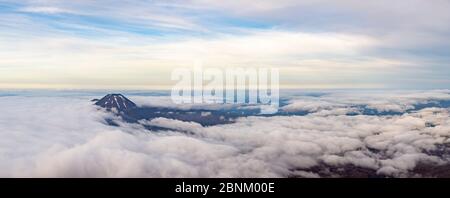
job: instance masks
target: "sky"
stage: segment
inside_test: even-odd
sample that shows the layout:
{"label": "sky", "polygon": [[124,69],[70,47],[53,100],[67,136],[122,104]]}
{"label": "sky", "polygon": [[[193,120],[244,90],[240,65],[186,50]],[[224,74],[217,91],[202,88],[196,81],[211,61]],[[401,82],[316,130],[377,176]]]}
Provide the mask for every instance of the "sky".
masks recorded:
{"label": "sky", "polygon": [[143,89],[170,88],[174,83],[170,77],[172,70],[181,67],[191,67],[200,60],[204,67],[226,68],[231,67],[276,67],[280,69],[280,88],[375,88],[398,89],[450,89],[450,0],[379,0],[375,1],[345,0],[340,1],[324,0],[230,0],[224,1],[202,0],[131,0],[127,1],[103,0],[94,1],[88,0],[26,0],[20,1],[0,0],[0,88],[29,88],[88,89]]}

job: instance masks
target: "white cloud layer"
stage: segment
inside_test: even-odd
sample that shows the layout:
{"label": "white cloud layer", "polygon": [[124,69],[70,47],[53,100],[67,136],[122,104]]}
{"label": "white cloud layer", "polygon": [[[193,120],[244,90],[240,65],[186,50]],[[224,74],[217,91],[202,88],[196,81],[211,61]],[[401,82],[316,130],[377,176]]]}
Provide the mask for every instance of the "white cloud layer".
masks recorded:
{"label": "white cloud layer", "polygon": [[415,108],[416,105],[450,100],[450,92],[447,90],[433,90],[431,91],[392,91],[388,92],[384,91],[372,91],[368,92],[360,91],[350,91],[346,92],[340,91],[330,93],[319,97],[307,96],[297,96],[291,98],[288,105],[282,107],[283,110],[290,112],[300,111],[313,112],[318,112],[324,110],[335,110],[344,108],[351,112],[359,112],[358,109],[351,108],[357,106],[363,106],[366,108],[377,110],[379,112],[396,112],[401,113]]}
{"label": "white cloud layer", "polygon": [[[450,129],[449,108],[428,108],[415,112],[392,116],[348,116],[340,114],[322,114],[318,113],[300,116],[250,117],[238,119],[236,123],[206,127],[193,123],[161,118],[141,122],[148,124],[173,129],[168,131],[150,132],[146,130],[139,124],[121,123],[119,127],[108,126],[104,122],[105,118],[118,119],[90,105],[89,98],[4,96],[0,98],[0,102],[4,104],[0,118],[0,176],[5,177],[289,177],[310,177],[329,176],[313,170],[318,167],[337,167],[354,166],[374,171],[376,174],[395,177],[414,176],[413,169],[420,163],[439,165],[446,163],[449,159],[447,155],[432,155],[433,151],[439,150],[439,145],[449,144]],[[329,101],[325,106],[334,106],[330,110],[344,109],[347,107],[336,107]],[[434,97],[441,97],[442,92],[428,92]],[[424,93],[411,93],[420,99]],[[308,109],[315,109],[314,105],[309,105]],[[392,99],[395,95],[386,95]],[[401,101],[402,95],[396,96]],[[320,101],[318,106],[325,105]],[[343,96],[342,100],[349,100]]]}

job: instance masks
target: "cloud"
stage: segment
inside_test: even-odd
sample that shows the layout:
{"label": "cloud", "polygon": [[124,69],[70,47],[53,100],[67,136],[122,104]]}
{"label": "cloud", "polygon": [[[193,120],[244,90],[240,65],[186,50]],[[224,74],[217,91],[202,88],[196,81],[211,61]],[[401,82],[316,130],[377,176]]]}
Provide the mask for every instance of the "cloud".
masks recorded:
{"label": "cloud", "polygon": [[185,131],[201,130],[202,126],[201,124],[194,122],[186,122],[172,119],[160,118],[156,118],[149,121],[147,120],[140,120],[139,122],[140,124],[154,126],[167,128],[169,129]]}
{"label": "cloud", "polygon": [[381,113],[386,112],[397,112],[402,113],[414,109],[416,105],[431,103],[437,103],[440,101],[445,101],[450,100],[450,94],[448,90],[432,90],[430,91],[391,91],[387,93],[384,91],[366,91],[332,92],[319,97],[305,96],[299,96],[291,97],[288,105],[282,107],[282,110],[289,112],[304,111],[313,113],[328,110],[346,109],[350,112],[359,112],[358,108],[365,107],[363,108],[373,109]]}
{"label": "cloud", "polygon": [[[91,105],[89,96],[76,95],[47,97],[33,95],[29,96],[0,96],[0,102],[4,105],[3,112],[0,116],[0,176],[7,177],[319,177],[351,175],[352,171],[338,172],[339,168],[356,167],[364,169],[374,175],[400,177],[415,176],[414,168],[421,163],[433,166],[447,163],[448,160],[442,146],[448,144],[448,132],[450,128],[450,110],[446,108],[426,108],[418,111],[392,116],[371,116],[365,115],[349,116],[338,113],[316,113],[303,116],[244,117],[237,119],[235,123],[205,127],[196,123],[162,118],[150,120],[142,120],[140,124],[123,123],[120,119]],[[427,98],[431,95],[439,96],[441,91],[433,93],[410,92],[409,96],[417,98]],[[141,124],[147,124],[171,129],[163,131],[147,131]],[[108,118],[117,120],[118,127],[109,126],[103,121]],[[402,98],[403,94],[386,94],[386,98]],[[329,108],[333,111],[346,107]],[[342,100],[349,100],[342,94]],[[324,170],[332,167],[336,169]]]}
{"label": "cloud", "polygon": [[53,14],[60,14],[65,13],[63,14],[68,14],[72,13],[71,11],[63,9],[56,7],[51,7],[38,6],[34,7],[25,7],[20,9],[19,11],[24,12],[36,13]]}
{"label": "cloud", "polygon": [[[362,32],[373,35],[385,36],[397,44],[404,44],[413,45],[411,38],[417,38],[420,44],[424,44],[436,38],[424,38],[422,34],[433,34],[440,31],[448,32],[448,23],[450,16],[446,11],[450,6],[450,2],[443,0],[438,0],[432,3],[425,0],[400,0],[393,3],[389,1],[385,0],[373,2],[364,2],[356,0],[346,0],[337,2],[330,0],[309,0],[297,1],[293,0],[269,1],[256,5],[251,0],[237,1],[238,0],[227,1],[226,3],[207,0],[194,0],[193,4],[207,5],[218,10],[224,10],[235,15],[248,17],[254,19],[266,20],[280,23],[286,26],[302,29],[329,31]],[[399,36],[407,36],[402,38]]]}
{"label": "cloud", "polygon": [[[90,88],[98,86],[141,86],[155,86],[168,87],[174,83],[170,79],[170,73],[174,68],[183,67],[192,67],[194,60],[202,60],[205,67],[213,67],[224,68],[232,66],[241,67],[281,67],[281,80],[292,75],[292,69],[301,76],[296,80],[290,79],[291,83],[296,83],[300,84],[314,76],[322,76],[333,75],[337,66],[322,62],[312,64],[305,62],[298,62],[298,60],[308,60],[315,56],[327,56],[331,57],[340,56],[359,56],[365,49],[377,44],[376,39],[358,35],[332,34],[318,34],[278,31],[257,31],[244,36],[227,35],[214,38],[195,38],[179,39],[172,41],[153,41],[146,38],[131,39],[125,43],[119,39],[98,39],[94,41],[89,39],[72,37],[48,37],[27,38],[23,40],[0,40],[4,52],[1,56],[0,64],[12,66],[3,69],[1,84],[9,84],[20,83],[29,84],[42,84]],[[349,63],[346,71],[359,72],[366,76],[374,67],[368,63],[373,60],[365,60],[358,63],[359,68]]]}

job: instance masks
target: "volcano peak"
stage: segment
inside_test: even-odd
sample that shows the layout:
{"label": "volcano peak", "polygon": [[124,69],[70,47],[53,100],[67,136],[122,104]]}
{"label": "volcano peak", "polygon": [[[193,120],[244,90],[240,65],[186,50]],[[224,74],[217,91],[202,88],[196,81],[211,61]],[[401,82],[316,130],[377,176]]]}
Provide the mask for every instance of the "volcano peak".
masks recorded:
{"label": "volcano peak", "polygon": [[100,106],[109,110],[114,109],[118,110],[120,112],[126,111],[128,110],[136,107],[136,104],[121,94],[117,94],[116,93],[112,94],[108,94],[101,99],[96,102],[95,105]]}

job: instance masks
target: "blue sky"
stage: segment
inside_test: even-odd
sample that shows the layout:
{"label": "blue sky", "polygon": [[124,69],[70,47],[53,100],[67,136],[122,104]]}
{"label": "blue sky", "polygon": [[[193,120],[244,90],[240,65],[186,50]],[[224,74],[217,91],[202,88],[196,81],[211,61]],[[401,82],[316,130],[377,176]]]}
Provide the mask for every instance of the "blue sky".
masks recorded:
{"label": "blue sky", "polygon": [[425,0],[371,1],[345,0],[341,1],[321,0],[269,0],[261,1],[243,0],[215,1],[211,0],[127,1],[103,0],[95,1],[85,0],[71,1],[59,0],[9,1],[0,0],[0,88],[125,88],[136,89],[167,88],[174,84],[170,79],[170,73],[176,67],[190,67],[198,60],[202,61],[205,67],[279,67],[281,87],[294,88],[392,88],[431,89],[450,88],[450,12],[450,1],[444,0],[429,1]]}

